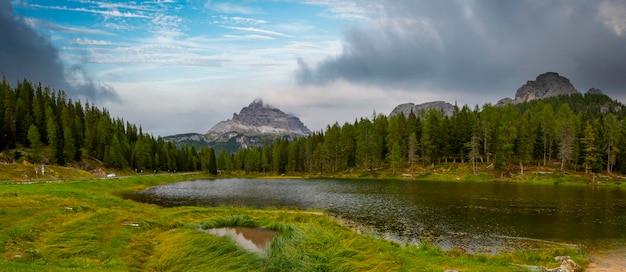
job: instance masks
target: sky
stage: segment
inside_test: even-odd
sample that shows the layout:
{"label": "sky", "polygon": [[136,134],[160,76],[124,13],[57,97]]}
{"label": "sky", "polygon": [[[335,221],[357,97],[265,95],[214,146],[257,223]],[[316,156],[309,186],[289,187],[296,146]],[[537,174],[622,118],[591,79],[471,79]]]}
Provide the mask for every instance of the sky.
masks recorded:
{"label": "sky", "polygon": [[204,133],[221,120],[227,119],[257,98],[263,98],[264,102],[299,117],[312,130],[323,130],[328,124],[350,122],[376,113],[389,114],[397,104],[443,101],[472,107],[514,96],[517,89],[540,74],[551,71],[567,77],[581,93],[593,87],[622,102],[626,103],[626,1],[608,0],[585,1],[569,0],[538,1],[534,0],[505,1],[497,0],[244,0],[234,1],[188,0],[112,1],[106,0],[0,0],[0,71],[13,85],[23,78],[65,91],[72,98],[90,102],[109,111],[111,115],[142,126],[143,130],[157,136],[191,132]]}

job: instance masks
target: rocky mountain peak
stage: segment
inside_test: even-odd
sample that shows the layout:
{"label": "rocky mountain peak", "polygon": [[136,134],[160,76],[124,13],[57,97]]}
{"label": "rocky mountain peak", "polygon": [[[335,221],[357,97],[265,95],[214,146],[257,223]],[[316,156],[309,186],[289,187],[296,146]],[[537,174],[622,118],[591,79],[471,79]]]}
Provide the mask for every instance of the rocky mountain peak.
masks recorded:
{"label": "rocky mountain peak", "polygon": [[226,142],[235,137],[257,137],[271,139],[279,137],[293,138],[310,134],[310,130],[301,122],[299,118],[293,115],[285,113],[279,109],[264,104],[262,99],[258,98],[247,106],[242,108],[239,113],[234,113],[232,119],[221,121],[210,129],[205,135],[209,141],[222,141]]}
{"label": "rocky mountain peak", "polygon": [[454,109],[454,105],[444,101],[435,101],[433,102],[428,102],[420,104],[408,103],[401,104],[395,107],[389,115],[392,116],[397,114],[401,112],[404,113],[405,117],[408,117],[411,112],[418,115],[423,111],[427,111],[432,108],[436,109],[440,111],[445,115],[452,116]]}
{"label": "rocky mountain peak", "polygon": [[591,88],[585,93],[588,94],[594,94],[603,95],[603,92],[599,89],[595,88]]}
{"label": "rocky mountain peak", "polygon": [[568,79],[555,72],[548,72],[537,76],[535,81],[528,81],[517,90],[514,101],[516,103],[528,102],[528,101],[561,95],[566,95],[579,93],[574,87]]}
{"label": "rocky mountain peak", "polygon": [[248,106],[248,107],[253,108],[260,108],[264,106],[262,98],[257,98],[251,102]]}
{"label": "rocky mountain peak", "polygon": [[270,142],[278,138],[285,139],[290,139],[307,135],[311,133],[309,129],[297,117],[265,104],[261,98],[257,98],[247,106],[242,108],[239,113],[233,113],[232,119],[222,121],[213,126],[206,134],[199,134],[195,133],[181,134],[164,137],[164,140],[175,143],[177,146],[188,145],[194,145],[199,147],[208,146],[218,150],[223,149],[227,152],[232,153],[241,148],[246,148],[254,146],[262,146],[267,139]]}

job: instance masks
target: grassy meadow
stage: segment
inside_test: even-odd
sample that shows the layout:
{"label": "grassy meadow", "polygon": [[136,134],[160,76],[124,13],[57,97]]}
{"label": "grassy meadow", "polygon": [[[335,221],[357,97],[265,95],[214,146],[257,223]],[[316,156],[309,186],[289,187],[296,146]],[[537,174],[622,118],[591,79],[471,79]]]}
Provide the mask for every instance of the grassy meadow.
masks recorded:
{"label": "grassy meadow", "polygon": [[[520,271],[532,266],[558,267],[553,258],[559,255],[572,255],[579,264],[588,262],[577,250],[560,247],[495,255],[467,255],[461,250],[441,251],[427,243],[418,247],[402,245],[355,232],[322,213],[306,211],[275,209],[255,209],[243,207],[185,207],[165,208],[124,199],[120,195],[156,185],[206,177],[198,174],[163,174],[107,179],[82,179],[51,182],[0,182],[0,271],[263,271],[442,271],[449,269],[464,271]],[[268,257],[264,257],[240,248],[230,238],[214,236],[198,230],[215,227],[230,226],[264,227],[281,233],[273,240]]]}

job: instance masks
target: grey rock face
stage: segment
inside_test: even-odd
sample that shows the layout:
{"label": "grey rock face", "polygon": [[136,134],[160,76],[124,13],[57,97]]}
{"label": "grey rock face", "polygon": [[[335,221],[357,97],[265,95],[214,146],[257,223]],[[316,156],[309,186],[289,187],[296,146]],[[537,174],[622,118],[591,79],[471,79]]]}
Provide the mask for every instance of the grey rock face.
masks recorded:
{"label": "grey rock face", "polygon": [[221,121],[210,129],[205,135],[208,142],[212,145],[215,143],[236,143],[241,148],[262,145],[264,139],[272,140],[276,138],[282,138],[291,139],[312,133],[300,120],[298,117],[285,113],[279,109],[263,104],[262,99],[256,99],[246,107],[242,108],[239,113],[234,113],[232,119]]}
{"label": "grey rock face", "polygon": [[526,102],[537,99],[541,99],[561,95],[566,95],[578,93],[578,92],[568,79],[554,72],[548,72],[538,76],[535,81],[529,81],[518,89],[515,96],[515,103],[519,103]]}
{"label": "grey rock face", "polygon": [[236,132],[248,135],[289,136],[302,136],[310,134],[310,130],[300,121],[298,117],[285,113],[278,109],[263,104],[262,99],[256,99],[246,107],[242,108],[239,114],[234,113],[232,119],[220,122],[210,129],[206,134],[210,139],[216,136],[221,136],[226,133]]}
{"label": "grey rock face", "polygon": [[408,117],[411,111],[416,115],[418,115],[431,109],[432,108],[442,111],[444,115],[452,116],[454,109],[454,105],[443,101],[435,101],[433,102],[429,102],[415,105],[414,103],[409,103],[401,104],[395,107],[390,114],[390,116],[396,115],[401,112],[404,113],[405,117]]}
{"label": "grey rock face", "polygon": [[594,94],[603,95],[603,92],[599,89],[595,88],[591,88],[585,93],[588,94]]}
{"label": "grey rock face", "polygon": [[497,102],[495,106],[498,107],[503,107],[509,104],[513,104],[516,102],[513,99],[509,98],[503,98]]}
{"label": "grey rock face", "polygon": [[213,126],[207,133],[203,134],[192,133],[175,135],[164,137],[164,140],[175,143],[177,146],[188,145],[194,145],[198,147],[208,146],[219,150],[223,148],[230,153],[234,153],[237,149],[263,145],[265,139],[272,141],[277,138],[288,139],[307,135],[311,133],[309,129],[302,123],[298,117],[285,113],[278,109],[263,104],[262,99],[256,99],[246,107],[242,108],[239,113],[234,113],[232,119],[222,121]]}

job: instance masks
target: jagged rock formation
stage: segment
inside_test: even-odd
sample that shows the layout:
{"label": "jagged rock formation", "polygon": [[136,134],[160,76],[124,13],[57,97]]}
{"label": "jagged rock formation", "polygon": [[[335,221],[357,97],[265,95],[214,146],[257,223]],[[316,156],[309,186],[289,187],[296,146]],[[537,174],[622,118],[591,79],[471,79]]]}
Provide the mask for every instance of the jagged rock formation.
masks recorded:
{"label": "jagged rock formation", "polygon": [[592,94],[603,95],[603,92],[599,89],[595,88],[591,88],[585,93],[588,94]]}
{"label": "jagged rock formation", "polygon": [[411,111],[415,114],[418,115],[431,109],[432,108],[442,111],[446,116],[452,116],[454,109],[454,105],[443,101],[436,101],[432,102],[429,102],[415,105],[414,103],[407,103],[401,104],[395,107],[390,114],[390,116],[396,115],[401,112],[407,117],[408,117]]}
{"label": "jagged rock formation", "polygon": [[185,134],[180,134],[169,136],[163,137],[163,140],[167,142],[171,142],[175,144],[175,145],[179,147],[184,145],[188,145],[189,146],[194,145],[197,147],[201,147],[208,146],[208,142],[205,136],[201,134],[195,133],[187,133]]}
{"label": "jagged rock formation", "polygon": [[554,72],[548,72],[537,76],[536,81],[528,81],[517,90],[515,97],[515,103],[527,102],[532,100],[539,99],[561,95],[566,95],[579,93],[574,87],[568,79]]}
{"label": "jagged rock formation", "polygon": [[206,134],[189,133],[164,137],[164,141],[174,142],[177,146],[188,145],[194,145],[198,147],[207,146],[214,148],[218,150],[224,148],[226,152],[234,153],[237,149],[263,145],[265,139],[272,141],[277,138],[288,139],[309,135],[311,131],[300,121],[298,117],[285,113],[278,109],[264,104],[261,99],[256,99],[246,107],[242,108],[238,114],[234,113],[232,119],[222,121],[213,126]]}
{"label": "jagged rock formation", "polygon": [[207,138],[211,141],[225,138],[230,138],[229,134],[236,132],[251,136],[261,135],[294,137],[308,135],[310,131],[299,119],[298,117],[285,113],[278,109],[263,104],[262,99],[255,99],[249,106],[242,108],[239,114],[234,113],[232,119],[219,122],[206,133]]}
{"label": "jagged rock formation", "polygon": [[503,107],[509,104],[513,104],[516,102],[513,99],[509,98],[503,98],[497,102],[495,106],[498,107]]}
{"label": "jagged rock formation", "polygon": [[[501,107],[510,104],[517,104],[534,100],[564,95],[578,94],[578,92],[567,78],[562,76],[555,72],[547,72],[540,75],[533,81],[528,81],[523,85],[517,89],[516,94],[514,99],[508,98],[503,98],[496,103],[496,106]],[[594,93],[596,91],[602,92],[598,89],[592,88]]]}

